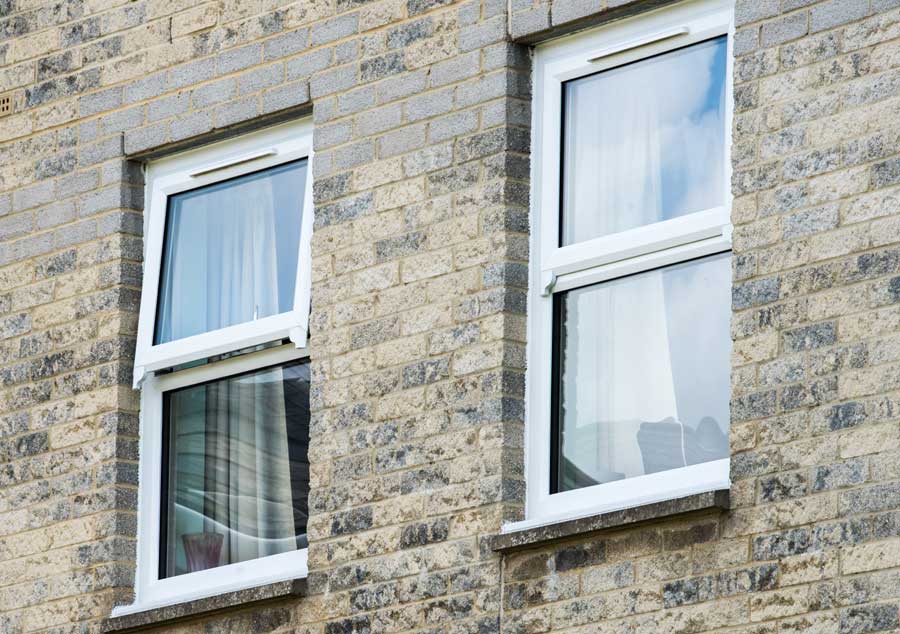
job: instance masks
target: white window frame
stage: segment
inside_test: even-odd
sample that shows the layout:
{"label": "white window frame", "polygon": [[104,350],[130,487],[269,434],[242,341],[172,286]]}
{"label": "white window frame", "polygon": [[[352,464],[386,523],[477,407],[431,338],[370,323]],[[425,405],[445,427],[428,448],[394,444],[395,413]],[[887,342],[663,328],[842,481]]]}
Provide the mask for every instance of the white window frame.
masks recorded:
{"label": "white window frame", "polygon": [[[149,163],[146,173],[146,199],[150,201],[145,219],[144,277],[135,366],[135,387],[141,388],[137,546],[134,601],[131,605],[114,607],[112,616],[120,616],[260,585],[308,576],[307,548],[162,579],[159,579],[161,491],[163,448],[163,393],[181,388],[307,358],[306,340],[311,279],[311,236],[313,228],[312,178],[312,125],[309,119],[280,125]],[[303,158],[308,159],[294,304],[293,311],[157,345],[152,345],[157,308],[158,279],[160,275],[168,196]],[[193,361],[213,358],[210,363],[169,372],[158,372]],[[215,358],[262,344],[276,344],[263,349],[221,359]],[[290,345],[276,345],[288,338]]]}
{"label": "white window frame", "polygon": [[307,548],[166,578],[159,579],[161,495],[162,470],[168,466],[162,464],[163,450],[162,415],[163,393],[193,385],[303,359],[306,351],[296,349],[291,345],[286,345],[149,378],[145,381],[141,395],[140,440],[140,461],[137,544],[137,566],[135,576],[135,597],[132,605],[116,607],[112,616],[118,616],[285,580],[307,577]]}
{"label": "white window frame", "polygon": [[[691,0],[538,46],[534,55],[532,134],[532,221],[526,391],[526,519],[503,526],[506,533],[551,523],[729,487],[729,458],[554,494],[550,494],[550,434],[553,328],[553,294],[700,257],[731,251],[730,153],[732,112],[733,0]],[[559,246],[560,154],[562,122],[562,91],[564,82],[727,34],[725,145],[723,173],[725,205],[561,247]]]}
{"label": "white window frame", "polygon": [[297,348],[306,348],[311,282],[311,266],[298,266],[293,310],[283,313],[159,344],[153,344],[168,199],[172,195],[304,158],[308,158],[304,211],[300,237],[299,262],[311,262],[311,237],[313,228],[312,177],[312,123],[308,118],[262,130],[150,163],[146,171],[145,200],[149,201],[145,218],[145,245],[144,272],[135,359],[134,385],[139,388],[147,373],[280,339],[290,339]]}

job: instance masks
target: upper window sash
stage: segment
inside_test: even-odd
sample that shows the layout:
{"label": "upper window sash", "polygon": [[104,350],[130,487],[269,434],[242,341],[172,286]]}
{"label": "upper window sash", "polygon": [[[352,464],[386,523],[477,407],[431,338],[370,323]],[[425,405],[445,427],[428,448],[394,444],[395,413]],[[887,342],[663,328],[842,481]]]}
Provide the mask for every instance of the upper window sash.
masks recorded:
{"label": "upper window sash", "polygon": [[[312,127],[309,119],[277,126],[149,163],[146,175],[146,201],[144,271],[134,373],[135,386],[140,385],[146,373],[278,340],[289,339],[299,348],[306,348],[311,278],[311,236],[313,228],[312,181]],[[299,243],[293,310],[154,345],[168,205],[171,196],[263,170],[304,158],[308,160]]]}
{"label": "upper window sash", "polygon": [[[544,294],[582,283],[591,283],[623,274],[614,263],[700,242],[695,257],[730,248],[730,196],[725,195],[722,205],[560,247],[562,169],[563,93],[566,82],[609,70],[728,34],[732,28],[732,6],[727,0],[699,0],[655,11],[594,32],[573,37],[544,47],[536,54],[534,83],[538,97],[535,101],[533,148],[538,159],[533,180],[535,211],[539,216],[539,287]],[[731,71],[725,77],[725,147],[731,147],[732,100]],[[607,266],[607,272],[576,283],[573,274]],[[730,161],[724,160],[722,182],[730,183],[731,174]],[[656,258],[648,257],[646,269],[660,265]],[[732,44],[730,36],[727,42],[727,59],[732,59]]]}

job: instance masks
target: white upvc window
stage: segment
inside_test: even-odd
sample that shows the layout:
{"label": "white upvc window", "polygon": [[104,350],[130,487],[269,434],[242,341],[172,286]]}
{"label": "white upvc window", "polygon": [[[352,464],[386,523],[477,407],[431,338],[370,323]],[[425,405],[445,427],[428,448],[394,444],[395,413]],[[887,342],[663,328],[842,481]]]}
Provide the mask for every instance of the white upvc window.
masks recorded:
{"label": "white upvc window", "polygon": [[306,351],[311,273],[310,243],[313,226],[311,121],[305,120],[269,128],[154,161],[147,164],[144,273],[135,364],[135,386],[141,389],[140,472],[135,603],[114,609],[116,616],[268,583],[307,576],[309,365]]}
{"label": "white upvc window", "polygon": [[526,519],[504,527],[508,531],[729,487],[730,312],[731,304],[730,149],[732,110],[732,61],[733,6],[729,0],[692,0],[538,46],[534,58],[531,287],[529,298],[526,448]]}

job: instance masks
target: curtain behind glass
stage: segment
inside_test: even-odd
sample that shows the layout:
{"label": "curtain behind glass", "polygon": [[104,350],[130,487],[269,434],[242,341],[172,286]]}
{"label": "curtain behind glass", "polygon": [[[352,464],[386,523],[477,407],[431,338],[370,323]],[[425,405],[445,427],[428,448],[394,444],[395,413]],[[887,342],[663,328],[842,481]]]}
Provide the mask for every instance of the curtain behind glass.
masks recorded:
{"label": "curtain behind glass", "polygon": [[564,88],[564,143],[562,223],[561,246],[563,246],[721,205],[725,197],[723,184],[726,37],[722,37],[565,83]]}
{"label": "curtain behind glass", "polygon": [[289,311],[293,308],[307,162],[302,160],[172,196],[169,200],[156,325],[155,343],[159,344]]}
{"label": "curtain behind glass", "polygon": [[306,546],[307,496],[309,472],[307,454],[309,427],[309,364],[303,363],[263,370],[168,393],[165,397],[169,439],[169,478],[167,490],[167,538],[164,577],[286,552]]}
{"label": "curtain behind glass", "polygon": [[728,457],[730,337],[730,256],[725,253],[567,292],[557,301],[563,301],[560,370],[559,446],[557,491],[564,491]]}

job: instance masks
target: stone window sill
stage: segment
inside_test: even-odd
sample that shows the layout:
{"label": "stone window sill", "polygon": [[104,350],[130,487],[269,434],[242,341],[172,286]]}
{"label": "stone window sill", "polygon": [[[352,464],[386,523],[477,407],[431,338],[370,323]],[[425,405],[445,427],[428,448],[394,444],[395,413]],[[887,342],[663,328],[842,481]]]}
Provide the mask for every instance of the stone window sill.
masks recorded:
{"label": "stone window sill", "polygon": [[269,584],[147,610],[106,619],[102,628],[103,634],[136,632],[146,629],[201,617],[211,613],[236,608],[241,608],[292,597],[307,596],[307,586],[306,579],[296,579]]}
{"label": "stone window sill", "polygon": [[489,544],[493,551],[503,553],[542,546],[554,542],[598,532],[612,530],[688,514],[708,512],[721,512],[729,509],[729,490],[722,489],[631,508],[584,517],[491,536]]}

